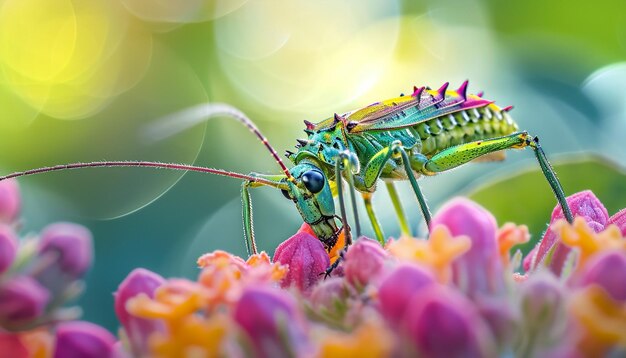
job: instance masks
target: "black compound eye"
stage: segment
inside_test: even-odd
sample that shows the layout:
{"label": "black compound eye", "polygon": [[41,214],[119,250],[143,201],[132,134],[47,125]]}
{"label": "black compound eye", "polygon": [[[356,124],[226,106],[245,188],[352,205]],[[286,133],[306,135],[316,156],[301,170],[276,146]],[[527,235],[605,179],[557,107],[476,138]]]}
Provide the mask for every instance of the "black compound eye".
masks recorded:
{"label": "black compound eye", "polygon": [[320,171],[316,170],[309,170],[302,175],[302,181],[307,189],[312,193],[316,193],[320,192],[323,188],[325,183],[325,177]]}
{"label": "black compound eye", "polygon": [[284,197],[285,197],[290,200],[292,200],[288,192],[286,191],[288,190],[282,189],[281,190],[281,191]]}

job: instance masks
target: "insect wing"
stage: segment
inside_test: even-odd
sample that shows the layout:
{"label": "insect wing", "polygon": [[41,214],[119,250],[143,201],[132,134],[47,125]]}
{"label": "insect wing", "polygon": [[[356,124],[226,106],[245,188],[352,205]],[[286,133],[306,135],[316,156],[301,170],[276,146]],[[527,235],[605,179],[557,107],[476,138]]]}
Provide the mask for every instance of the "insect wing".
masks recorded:
{"label": "insect wing", "polygon": [[368,131],[389,130],[413,126],[437,117],[469,109],[482,107],[493,103],[474,95],[465,95],[463,86],[457,91],[446,91],[447,83],[438,90],[423,90],[417,89],[413,95],[400,97],[376,103],[351,113],[346,119],[350,133],[356,133]]}

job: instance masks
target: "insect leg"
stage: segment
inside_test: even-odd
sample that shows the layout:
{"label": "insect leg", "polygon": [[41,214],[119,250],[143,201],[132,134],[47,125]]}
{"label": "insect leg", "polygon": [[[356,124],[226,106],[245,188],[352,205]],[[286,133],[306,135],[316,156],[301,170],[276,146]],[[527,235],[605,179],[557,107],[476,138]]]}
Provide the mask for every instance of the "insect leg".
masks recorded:
{"label": "insect leg", "polygon": [[374,231],[377,239],[381,245],[385,244],[384,234],[383,233],[381,227],[373,209],[372,204],[372,198],[373,194],[369,192],[365,192],[367,193],[362,193],[362,195],[367,213]]}
{"label": "insect leg", "polygon": [[352,245],[351,231],[345,228],[349,228],[347,220],[345,204],[343,194],[342,170],[342,164],[343,160],[337,160],[335,167],[336,170],[335,175],[337,186],[337,191],[339,202],[342,224],[345,231],[345,238],[346,246]]}
{"label": "insect leg", "polygon": [[[242,211],[244,235],[248,255],[252,255],[257,254],[257,247],[254,234],[253,225],[253,217],[251,197],[248,189],[264,185],[253,181],[247,180],[242,183],[241,191],[242,201]],[[250,176],[257,178],[261,178],[275,183],[277,188],[282,189],[287,189],[282,187],[281,179],[287,178],[283,175],[263,175],[255,173],[251,173]]]}
{"label": "insect leg", "polygon": [[390,146],[381,150],[373,156],[364,168],[364,183],[367,189],[373,189],[377,179],[379,178],[385,165],[389,159],[398,159],[402,161],[409,180],[416,195],[423,215],[427,225],[430,229],[430,224],[431,214],[421,190],[413,173],[412,165],[410,160],[400,141],[394,141]]}
{"label": "insect leg", "polygon": [[[355,229],[357,236],[357,238],[361,236],[361,230],[359,217],[357,209],[355,194],[354,175],[352,165],[350,161],[351,156],[349,151],[347,151],[339,154],[339,158],[342,163],[343,169],[346,174],[346,179],[348,183],[350,190],[351,203],[354,217],[355,221]],[[352,158],[357,161],[356,165],[358,168],[358,160],[355,155]]]}
{"label": "insect leg", "polygon": [[407,153],[404,149],[400,143],[394,142],[392,145],[395,152],[400,152],[400,153],[404,167],[412,187],[418,200],[421,210],[429,231],[430,233],[431,223],[431,214],[425,199],[414,175],[410,160]]}
{"label": "insect leg", "polygon": [[532,138],[524,131],[497,138],[476,141],[463,144],[448,148],[437,154],[424,163],[422,170],[425,174],[432,174],[451,169],[475,159],[481,156],[505,149],[518,149],[527,147],[531,147],[534,151],[543,173],[546,178],[560,205],[566,218],[569,222],[573,222],[571,211],[566,201],[562,187],[548,161],[541,147],[537,138]]}
{"label": "insect leg", "polygon": [[407,220],[398,195],[394,183],[389,181],[385,181],[386,186],[390,197],[397,215],[402,235],[410,236],[411,234]]}
{"label": "insect leg", "polygon": [[538,137],[534,137],[532,141],[528,144],[534,151],[536,157],[540,165],[541,169],[558,201],[563,211],[565,217],[569,223],[573,223],[573,216],[565,197],[563,189],[552,167],[548,161],[544,151],[540,146]]}

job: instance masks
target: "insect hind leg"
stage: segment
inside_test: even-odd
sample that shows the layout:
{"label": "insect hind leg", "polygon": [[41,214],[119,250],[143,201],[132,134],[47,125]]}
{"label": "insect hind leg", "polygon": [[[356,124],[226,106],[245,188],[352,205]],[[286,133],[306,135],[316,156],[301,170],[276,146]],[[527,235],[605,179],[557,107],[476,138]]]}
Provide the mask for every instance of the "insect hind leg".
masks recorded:
{"label": "insect hind leg", "polygon": [[563,211],[564,215],[569,222],[573,221],[571,211],[566,201],[562,187],[543,150],[540,145],[537,137],[531,137],[526,131],[513,133],[502,137],[475,141],[451,147],[444,150],[435,155],[424,163],[421,170],[425,175],[430,175],[451,169],[471,161],[479,157],[493,153],[500,150],[511,149],[519,149],[529,147],[534,151],[536,158],[540,165],[542,171],[557,199]]}

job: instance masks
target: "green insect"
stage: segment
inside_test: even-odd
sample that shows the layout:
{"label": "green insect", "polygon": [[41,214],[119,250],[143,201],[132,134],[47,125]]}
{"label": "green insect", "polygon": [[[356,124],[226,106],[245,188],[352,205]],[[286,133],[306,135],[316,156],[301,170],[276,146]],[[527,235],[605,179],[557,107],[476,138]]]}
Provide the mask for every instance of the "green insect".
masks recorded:
{"label": "green insect", "polygon": [[[302,218],[311,228],[333,258],[339,256],[342,249],[351,243],[351,232],[346,217],[345,193],[342,182],[346,180],[354,217],[355,235],[360,236],[360,224],[356,209],[355,190],[360,193],[377,240],[384,244],[384,236],[372,206],[372,197],[379,179],[383,179],[393,202],[403,233],[409,234],[409,228],[393,182],[397,180],[409,180],[420,206],[426,225],[430,227],[431,214],[417,181],[420,175],[430,176],[475,160],[502,160],[505,149],[531,148],[568,221],[573,220],[561,186],[536,137],[531,137],[526,131],[520,131],[508,113],[512,107],[501,108],[479,95],[468,94],[466,81],[456,90],[448,90],[448,82],[436,90],[415,87],[412,94],[378,102],[351,112],[335,115],[315,124],[305,120],[307,139],[299,139],[295,152],[287,151],[286,155],[295,165],[289,169],[253,122],[237,109],[223,104],[204,104],[170,116],[157,123],[148,134],[154,138],[170,135],[187,127],[217,116],[228,116],[238,120],[260,139],[282,169],[282,175],[268,175],[253,173],[246,175],[223,170],[188,165],[151,162],[96,162],[61,165],[13,173],[0,178],[0,180],[51,171],[89,167],[124,166],[143,166],[210,173],[244,180],[242,186],[244,233],[249,252],[256,253],[257,249],[253,232],[250,188],[268,186],[281,190],[285,197],[293,201]],[[335,211],[335,194],[338,198],[340,216]]]}

